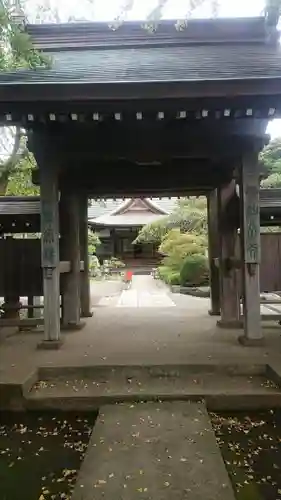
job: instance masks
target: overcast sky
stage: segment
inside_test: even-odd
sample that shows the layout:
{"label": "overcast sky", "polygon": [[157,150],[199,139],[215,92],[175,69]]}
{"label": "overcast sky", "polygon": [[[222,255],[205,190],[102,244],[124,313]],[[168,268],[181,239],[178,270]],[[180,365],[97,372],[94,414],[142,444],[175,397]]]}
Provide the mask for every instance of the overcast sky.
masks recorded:
{"label": "overcast sky", "polygon": [[[43,6],[45,3],[58,10],[62,21],[66,21],[71,16],[79,18],[83,17],[89,20],[106,21],[111,21],[120,13],[121,7],[131,0],[25,0],[26,4],[26,9],[30,18],[33,18],[38,6]],[[260,15],[263,9],[265,0],[220,0],[220,8],[219,15],[223,17],[246,16],[253,16]],[[167,19],[184,18],[189,10],[190,0],[168,0],[163,10],[163,18]],[[144,20],[149,12],[158,4],[158,0],[134,0],[132,9],[127,13],[127,20]],[[209,17],[211,13],[209,0],[205,0],[202,6],[196,9],[193,14],[193,17]]]}

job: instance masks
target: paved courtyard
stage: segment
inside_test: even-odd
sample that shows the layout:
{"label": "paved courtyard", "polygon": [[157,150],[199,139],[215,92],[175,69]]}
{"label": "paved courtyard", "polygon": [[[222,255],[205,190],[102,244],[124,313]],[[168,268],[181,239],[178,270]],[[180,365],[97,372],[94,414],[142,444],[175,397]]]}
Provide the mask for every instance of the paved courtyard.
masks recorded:
{"label": "paved courtyard", "polygon": [[[98,306],[107,306],[132,308],[139,307],[174,307],[176,305],[168,292],[168,288],[162,283],[155,280],[150,276],[146,275],[138,275],[133,276],[131,288],[127,289],[123,289],[123,285],[119,283],[120,288],[119,293],[112,293],[111,295],[100,298],[97,303]],[[98,287],[93,284],[92,286],[93,294]]]}
{"label": "paved courtyard", "polygon": [[150,275],[135,275],[132,280],[132,284],[129,289],[125,289],[124,284],[120,282],[113,281],[109,282],[92,282],[91,286],[92,302],[95,307],[113,307],[136,308],[155,308],[180,307],[187,308],[191,312],[195,310],[207,312],[209,305],[209,299],[200,299],[196,297],[189,296],[185,296],[178,294],[172,294],[167,286],[162,282],[158,280],[154,280]]}
{"label": "paved courtyard", "polygon": [[[85,327],[79,331],[62,333],[63,345],[59,351],[38,351],[37,346],[43,335],[42,329],[0,337],[0,381],[22,380],[38,366],[135,365],[190,364],[221,363],[266,363],[270,360],[281,364],[281,327],[276,323],[264,324],[265,346],[256,348],[242,347],[237,340],[242,331],[224,330],[216,327],[217,318],[213,318],[208,315],[209,300],[170,293],[162,283],[154,282],[150,276],[135,277],[132,289],[128,291],[122,291],[122,284],[117,282],[92,285],[93,307],[93,318],[87,319]],[[99,295],[101,287],[106,294],[111,305],[105,306],[103,297]],[[149,291],[148,287],[150,283],[154,283]]]}

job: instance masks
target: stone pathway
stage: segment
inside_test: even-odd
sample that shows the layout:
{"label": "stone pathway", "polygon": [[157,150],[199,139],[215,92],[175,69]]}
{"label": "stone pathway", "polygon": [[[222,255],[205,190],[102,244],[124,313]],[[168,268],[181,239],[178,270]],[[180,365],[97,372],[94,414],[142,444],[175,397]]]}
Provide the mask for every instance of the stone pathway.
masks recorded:
{"label": "stone pathway", "polygon": [[169,403],[125,404],[101,407],[98,419],[93,431],[84,461],[81,468],[72,498],[72,500],[110,500],[114,499],[131,500],[234,500],[234,495],[216,440],[204,403],[193,403],[175,402]]}
{"label": "stone pathway", "polygon": [[[133,275],[132,285],[129,290],[124,290],[123,284],[119,282],[114,283],[104,283],[102,287],[99,283],[99,289],[100,296],[97,300],[93,300],[94,304],[101,307],[134,308],[169,308],[177,306],[191,309],[198,308],[207,311],[209,306],[209,299],[205,299],[177,294],[171,294],[169,288],[160,281],[156,281],[149,275]],[[279,304],[261,304],[261,314],[267,315],[270,314],[273,316],[281,314],[281,303]],[[263,293],[262,296],[268,299],[280,300],[280,296],[273,293],[269,294]]]}
{"label": "stone pathway", "polygon": [[175,303],[169,297],[166,292],[151,293],[150,291],[140,291],[133,289],[129,290],[126,290],[122,292],[116,306],[119,307],[174,307]]}
{"label": "stone pathway", "polygon": [[102,297],[98,303],[99,306],[133,308],[138,307],[160,308],[175,307],[175,304],[169,295],[169,290],[166,286],[159,282],[156,282],[150,275],[138,275],[133,277],[131,288],[127,290],[123,290],[119,296],[120,297],[112,296]]}

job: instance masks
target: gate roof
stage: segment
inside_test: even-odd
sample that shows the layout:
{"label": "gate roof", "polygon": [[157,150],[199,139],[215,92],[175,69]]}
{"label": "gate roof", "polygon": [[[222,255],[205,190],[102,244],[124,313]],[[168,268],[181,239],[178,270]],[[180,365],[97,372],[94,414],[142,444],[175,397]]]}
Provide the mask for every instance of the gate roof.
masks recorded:
{"label": "gate roof", "polygon": [[[276,30],[269,32],[264,18],[202,20],[191,20],[180,30],[175,27],[176,21],[160,21],[155,32],[151,33],[142,27],[140,23],[127,22],[115,31],[105,23],[84,23],[27,25],[26,28],[36,48],[44,51],[53,60],[51,69],[19,70],[0,73],[0,100],[21,101],[26,99],[48,101],[59,97],[64,100],[134,97],[143,98],[160,96],[159,87],[163,89],[161,96],[194,96],[250,95],[281,92],[275,87],[281,78],[281,50],[277,40]],[[22,93],[14,93],[19,86]],[[175,90],[181,90],[180,95]]]}

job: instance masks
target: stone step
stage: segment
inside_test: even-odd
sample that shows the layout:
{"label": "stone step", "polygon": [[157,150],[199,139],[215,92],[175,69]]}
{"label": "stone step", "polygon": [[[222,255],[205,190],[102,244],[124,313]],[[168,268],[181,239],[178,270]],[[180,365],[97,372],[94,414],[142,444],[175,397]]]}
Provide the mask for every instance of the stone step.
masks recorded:
{"label": "stone step", "polygon": [[51,366],[53,365],[42,366],[38,368],[38,378],[41,380],[63,379],[74,378],[78,379],[91,378],[94,380],[104,382],[113,379],[119,378],[125,381],[134,379],[138,380],[144,377],[153,379],[161,377],[176,378],[186,377],[191,375],[195,377],[202,374],[209,375],[216,374],[222,376],[226,375],[229,376],[238,375],[253,376],[255,375],[266,376],[268,371],[268,364],[232,363],[226,362],[225,364],[221,362],[212,361],[205,363],[175,365],[171,364],[157,365],[106,365],[106,359],[102,359],[100,365],[82,364],[77,366],[73,365]]}
{"label": "stone step", "polygon": [[204,399],[209,409],[213,410],[226,409],[252,409],[263,407],[281,407],[281,391],[276,384],[266,376],[266,371],[259,373],[257,367],[246,370],[241,374],[227,366],[225,370],[212,368],[203,370],[187,367],[171,369],[156,367],[148,367],[142,370],[135,367],[129,368],[116,368],[108,372],[104,369],[99,372],[93,372],[93,376],[88,372],[86,377],[79,378],[70,371],[65,376],[51,377],[39,380],[26,396],[26,406],[31,409],[54,409],[69,410],[73,409],[88,410],[99,407],[104,404],[126,401],[183,400],[189,400],[196,401]]}
{"label": "stone step", "polygon": [[165,403],[127,404],[102,407],[91,437],[86,454],[79,473],[77,482],[71,500],[110,500],[114,499],[131,500],[139,499],[144,500],[234,500],[234,494],[204,404],[178,402],[176,403]]}

